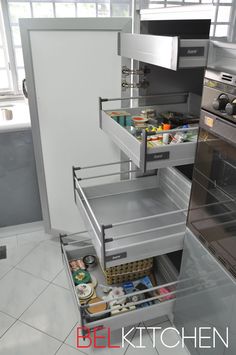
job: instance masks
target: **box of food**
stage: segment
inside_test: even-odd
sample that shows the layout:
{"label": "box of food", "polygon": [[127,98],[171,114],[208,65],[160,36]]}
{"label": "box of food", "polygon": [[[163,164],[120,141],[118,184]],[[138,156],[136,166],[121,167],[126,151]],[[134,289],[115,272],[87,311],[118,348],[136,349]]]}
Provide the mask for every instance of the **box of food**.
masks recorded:
{"label": "box of food", "polygon": [[129,112],[123,111],[107,111],[109,112],[105,112],[118,123],[122,126],[124,127],[129,126],[131,126],[132,122],[131,116]]}

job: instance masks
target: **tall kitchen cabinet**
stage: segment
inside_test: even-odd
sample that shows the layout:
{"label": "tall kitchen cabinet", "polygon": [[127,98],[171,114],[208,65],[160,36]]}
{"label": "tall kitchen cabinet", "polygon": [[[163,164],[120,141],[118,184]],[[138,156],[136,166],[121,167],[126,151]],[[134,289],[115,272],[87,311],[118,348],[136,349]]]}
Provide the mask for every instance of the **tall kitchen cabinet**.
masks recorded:
{"label": "tall kitchen cabinet", "polygon": [[[33,136],[45,229],[52,233],[69,235],[62,238],[62,252],[81,324],[90,327],[109,327],[115,329],[167,314],[172,319],[176,297],[184,294],[185,283],[178,281],[179,266],[171,261],[175,259],[174,252],[181,252],[183,248],[186,219],[191,183],[185,175],[184,167],[193,165],[196,145],[195,141],[153,148],[148,147],[148,134],[144,130],[141,140],[137,140],[131,133],[112,119],[108,111],[127,110],[134,116],[142,109],[151,108],[157,111],[177,111],[198,116],[200,111],[202,83],[207,59],[208,39],[210,20],[202,16],[200,21],[193,10],[187,17],[194,21],[191,29],[178,19],[173,19],[173,13],[163,11],[160,18],[149,20],[135,19],[138,31],[131,33],[131,18],[69,19],[38,19],[24,20],[20,22]],[[101,312],[98,316],[90,316],[77,296],[68,261],[95,253],[99,262],[94,272],[99,283],[104,285],[105,281],[102,270],[147,258],[154,258],[154,272],[158,281],[155,287],[148,307],[137,307],[144,302],[146,290],[131,293],[130,297],[141,296],[129,306],[120,306],[117,313],[111,316],[109,308]],[[157,292],[164,287],[168,288],[169,296],[162,299]],[[197,127],[188,129],[196,131]]]}

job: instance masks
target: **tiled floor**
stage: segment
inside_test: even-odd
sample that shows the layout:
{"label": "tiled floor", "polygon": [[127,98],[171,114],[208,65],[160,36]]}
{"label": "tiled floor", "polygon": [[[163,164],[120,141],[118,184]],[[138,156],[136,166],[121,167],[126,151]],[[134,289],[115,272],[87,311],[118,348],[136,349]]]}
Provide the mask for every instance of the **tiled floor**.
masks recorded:
{"label": "tiled floor", "polygon": [[[78,354],[121,355],[143,354],[154,355],[186,355],[190,353],[180,348],[169,349],[164,348],[158,340],[153,348],[153,333],[145,327],[152,326],[170,327],[171,323],[166,319],[157,319],[154,323],[147,322],[135,326],[143,327],[142,348],[135,348],[128,344],[123,348],[109,350],[101,349],[93,350],[84,348],[83,351],[76,349],[76,333],[77,321],[75,307],[68,286],[62,263],[60,247],[58,239],[44,233],[40,224],[30,230],[14,229],[0,231],[0,245],[7,245],[7,259],[0,260],[0,355],[74,355]],[[140,345],[139,330],[135,329],[129,338],[135,346]],[[112,334],[112,345],[120,345],[120,330]],[[169,335],[171,343],[176,342],[176,333]]]}

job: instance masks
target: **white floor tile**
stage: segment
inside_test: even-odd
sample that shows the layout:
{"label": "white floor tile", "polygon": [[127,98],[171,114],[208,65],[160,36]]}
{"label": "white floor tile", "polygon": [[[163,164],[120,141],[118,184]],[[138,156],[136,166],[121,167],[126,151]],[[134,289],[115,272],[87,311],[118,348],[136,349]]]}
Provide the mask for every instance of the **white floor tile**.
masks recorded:
{"label": "white floor tile", "polygon": [[15,247],[7,247],[7,258],[3,260],[2,261],[12,266],[15,266],[25,258],[36,246],[36,244],[34,243],[28,243],[27,245],[23,245]]}
{"label": "white floor tile", "polygon": [[0,337],[5,333],[16,320],[12,317],[1,312],[0,313]]}
{"label": "white floor tile", "polygon": [[[106,348],[94,349],[94,347],[83,348],[79,349],[79,350],[88,355],[96,354],[101,355],[123,355],[127,348],[128,348],[128,344],[126,343],[125,342],[124,347],[117,348],[113,348],[111,349],[107,348],[107,341],[108,343],[107,336],[107,330],[103,333],[102,331],[96,334],[106,337],[104,340],[98,340],[97,343],[100,346],[105,344]],[[66,338],[65,343],[76,349],[77,349],[77,338],[76,340],[77,332],[77,328],[80,324],[77,324],[69,335],[67,339]],[[121,329],[116,330],[111,333],[111,338],[110,343],[114,346],[121,346]],[[90,341],[86,340],[81,340],[79,344],[83,345],[84,346],[88,346]],[[130,332],[130,334],[128,338],[129,339],[133,337],[135,333],[135,328],[134,330]],[[127,326],[126,331],[130,330],[134,327],[128,327]]]}
{"label": "white floor tile", "polygon": [[75,325],[77,320],[74,303],[70,291],[60,287],[51,284],[40,296],[29,308],[21,317],[20,319],[38,329],[62,341],[64,341]]}
{"label": "white floor tile", "polygon": [[17,243],[13,242],[11,243],[5,244],[7,247],[7,255],[6,259],[1,259],[0,262],[0,279],[5,275],[15,266],[27,255],[34,249],[35,245],[35,244],[30,243],[27,245],[21,246],[17,246]]}
{"label": "white floor tile", "polygon": [[0,238],[0,245],[5,245],[9,248],[13,248],[17,247],[17,237],[15,236],[12,236],[8,237]]}
{"label": "white floor tile", "polygon": [[34,250],[17,265],[17,268],[24,270],[31,273],[36,276],[48,281],[52,281],[62,269],[63,267],[62,259],[61,255],[60,248],[54,245],[50,242],[44,242],[36,246]]}
{"label": "white floor tile", "polygon": [[48,283],[29,274],[22,271],[15,269],[11,269],[0,281],[0,290],[1,288],[0,297],[0,310],[16,318],[20,316],[26,309],[46,287],[47,287]]}
{"label": "white floor tile", "polygon": [[12,266],[7,263],[3,260],[0,260],[0,279],[8,272],[12,269]]}
{"label": "white floor tile", "polygon": [[53,236],[45,233],[44,230],[41,229],[41,230],[29,232],[27,233],[17,235],[18,244],[20,245],[29,243],[30,242],[40,243],[40,242],[45,240],[49,240],[53,238]]}
{"label": "white floor tile", "polygon": [[42,230],[43,229],[43,225],[42,221],[37,221],[39,222],[35,222],[23,224],[7,227],[0,228],[0,239],[3,237],[7,237],[25,233],[28,233],[32,231]]}
{"label": "white floor tile", "polygon": [[0,340],[0,355],[54,355],[57,350],[61,344],[60,342],[39,331],[32,328],[18,321],[9,329],[9,330]]}
{"label": "white floor tile", "polygon": [[[170,322],[166,322],[159,325],[155,325],[155,326],[159,326],[163,329],[159,330],[156,330],[155,333],[156,348],[159,354],[160,355],[189,355],[189,352],[185,349],[183,349],[181,343],[181,339],[180,337],[175,330],[169,329],[167,332],[163,333],[163,338],[161,341],[161,332],[165,329],[170,327],[173,328],[173,326]],[[153,339],[153,331],[149,328],[149,333],[152,339]],[[171,348],[167,346],[175,346]],[[177,345],[175,344],[180,343]]]}
{"label": "white floor tile", "polygon": [[57,285],[61,287],[63,287],[67,289],[69,289],[69,284],[66,273],[64,267],[62,270],[56,277],[53,281],[53,284]]}
{"label": "white floor tile", "polygon": [[63,344],[62,346],[56,354],[57,355],[77,355],[82,354],[80,355],[84,354],[78,350],[75,349],[67,345]]}

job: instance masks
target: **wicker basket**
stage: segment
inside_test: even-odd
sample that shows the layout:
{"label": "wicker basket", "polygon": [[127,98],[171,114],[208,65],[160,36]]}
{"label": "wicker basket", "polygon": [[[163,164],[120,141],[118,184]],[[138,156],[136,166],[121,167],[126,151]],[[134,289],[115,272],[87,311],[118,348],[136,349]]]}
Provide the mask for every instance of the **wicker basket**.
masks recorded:
{"label": "wicker basket", "polygon": [[145,259],[133,262],[120,265],[112,267],[106,269],[104,273],[105,275],[107,284],[110,285],[138,279],[145,276],[150,276],[152,272],[153,262],[153,258],[147,258],[149,259]]}

